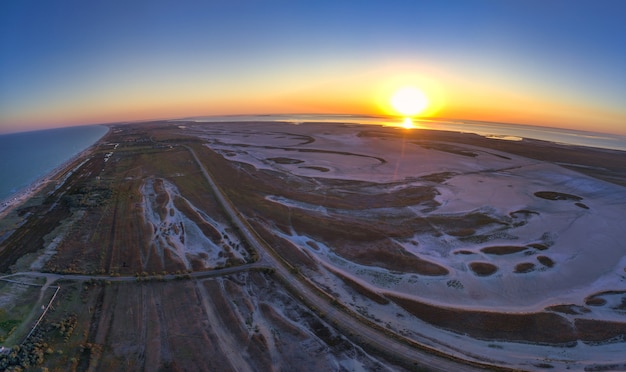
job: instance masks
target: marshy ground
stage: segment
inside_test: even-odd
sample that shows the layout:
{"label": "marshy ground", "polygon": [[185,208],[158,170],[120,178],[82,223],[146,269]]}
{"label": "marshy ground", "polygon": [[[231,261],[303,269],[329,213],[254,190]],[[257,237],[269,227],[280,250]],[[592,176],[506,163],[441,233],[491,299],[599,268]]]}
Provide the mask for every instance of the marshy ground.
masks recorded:
{"label": "marshy ground", "polygon": [[[623,220],[626,203],[626,158],[618,151],[577,149],[535,141],[509,142],[465,134],[342,124],[230,123],[159,122],[116,126],[74,170],[68,171],[29,203],[5,217],[0,236],[0,269],[5,272],[40,272],[52,274],[61,290],[29,344],[44,354],[33,362],[58,370],[165,369],[275,370],[409,369],[419,362],[388,354],[333,321],[333,317],[285,283],[289,280],[302,281],[332,306],[392,338],[419,348],[430,348],[457,361],[521,369],[552,368],[600,368],[621,363],[625,336],[626,264],[622,243],[626,238]],[[249,241],[221,204],[215,192],[224,194],[247,226],[290,273],[285,279]],[[217,192],[204,175],[203,168],[217,181]],[[6,357],[22,361],[19,350]],[[34,296],[17,294],[23,303]]]}

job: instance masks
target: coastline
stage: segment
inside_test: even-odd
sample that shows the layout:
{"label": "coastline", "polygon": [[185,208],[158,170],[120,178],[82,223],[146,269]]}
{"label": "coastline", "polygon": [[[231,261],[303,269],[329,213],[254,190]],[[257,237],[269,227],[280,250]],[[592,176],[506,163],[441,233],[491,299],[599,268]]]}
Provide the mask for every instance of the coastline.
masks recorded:
{"label": "coastline", "polygon": [[[551,143],[613,150],[626,151],[626,135],[621,135],[597,132],[585,131],[543,126],[539,126],[501,122],[482,121],[448,118],[436,119],[435,118],[412,118],[414,129],[420,129],[475,134],[482,136],[508,137],[507,136],[551,142]],[[201,116],[170,120],[174,122],[194,122],[198,123],[231,122],[286,122],[296,125],[309,122],[318,122],[375,125],[398,127],[403,127],[405,118],[400,116],[337,115],[333,114],[275,114],[271,115],[245,115]]]}
{"label": "coastline", "polygon": [[[439,132],[439,136],[464,137],[464,141],[477,142],[488,148],[498,149],[520,155],[542,160],[552,157],[543,151],[548,151],[552,155],[555,147],[559,149],[559,156],[552,161],[558,164],[595,177],[626,186],[626,174],[612,175],[610,181],[604,174],[598,174],[598,170],[609,170],[600,167],[601,163],[606,167],[608,163],[603,159],[599,161],[590,159],[581,159],[575,156],[577,161],[568,162],[562,158],[571,158],[570,152],[580,155],[582,153],[595,153],[594,159],[599,154],[616,153],[624,150],[601,148],[565,143],[558,143],[539,139],[521,138],[512,141],[496,136],[487,136],[476,133],[445,129],[423,128],[413,128],[418,131]],[[19,207],[31,198],[36,195],[52,182],[60,181],[61,176],[70,172],[80,163],[79,161],[89,156],[101,142],[111,134],[111,126],[104,125],[108,131],[91,145],[50,171],[15,193],[0,201],[0,219],[6,217],[10,212]],[[535,151],[531,152],[527,146],[532,144]],[[366,123],[360,123],[357,125],[369,125]],[[536,152],[537,148],[543,150]]]}
{"label": "coastline", "polygon": [[15,193],[0,201],[0,219],[6,217],[10,212],[19,207],[31,198],[43,190],[49,183],[58,181],[62,175],[66,174],[74,169],[80,163],[79,161],[91,155],[96,148],[111,132],[111,128],[107,126],[107,132],[103,135],[91,145],[81,151],[50,171]]}
{"label": "coastline", "polygon": [[[273,249],[264,252],[266,242],[258,245],[256,262],[243,253],[234,265],[261,262],[267,252],[285,257],[283,272],[306,276],[316,275],[315,266],[292,249],[299,248],[325,272],[315,287],[332,298],[349,299],[342,304],[357,317],[365,305],[377,329],[390,329],[389,337],[405,336],[410,343],[430,345],[455,357],[498,361],[514,355],[507,368],[535,366],[557,353],[572,339],[582,344],[568,349],[581,357],[569,358],[558,367],[619,361],[621,344],[611,342],[623,332],[619,311],[611,311],[623,288],[618,279],[624,265],[619,243],[626,236],[620,226],[626,190],[559,167],[561,163],[593,172],[626,171],[624,153],[569,147],[539,140],[503,141],[466,133],[318,123],[296,126],[285,123],[170,126],[162,121],[125,127],[115,127],[46,181],[42,190],[8,215],[0,262],[5,273],[50,272],[81,281],[90,279],[136,281],[133,276],[144,272],[163,273],[146,279],[170,280],[183,295],[187,284],[177,284],[175,271],[203,273],[224,266],[217,249],[242,249],[242,240],[234,231],[220,204],[235,204],[241,216],[250,216],[251,226],[238,229],[248,234],[261,231]],[[91,291],[86,301],[70,303],[67,313],[81,313],[101,302],[102,291]],[[91,317],[91,323],[80,322],[76,332],[90,333],[95,324],[108,332],[103,319]],[[198,302],[193,322],[207,321],[203,314],[214,311]],[[125,336],[116,328],[103,347],[109,347]],[[242,293],[212,291],[218,286],[207,286],[207,298]],[[130,288],[122,293],[132,306],[139,293]],[[550,321],[557,323],[556,336],[540,331]],[[152,303],[164,303],[168,293],[154,292]],[[389,304],[402,313],[388,324]],[[286,304],[282,299],[262,322],[266,322]],[[245,330],[245,316],[232,307],[234,316]],[[506,334],[497,331],[500,324],[514,324]],[[322,312],[332,315],[335,304],[327,302]],[[475,319],[484,320],[485,327],[466,326]],[[583,323],[576,309],[589,308]],[[145,252],[156,258],[161,248],[163,259],[146,260]],[[201,230],[200,223],[207,223],[215,230]],[[307,297],[307,292],[296,292],[293,299]],[[221,236],[223,241],[210,243],[211,236]],[[260,285],[273,284],[267,281],[249,280]],[[117,301],[114,293],[102,301]],[[194,254],[198,257],[194,267],[189,264]],[[184,204],[170,204],[179,196]],[[243,301],[265,301],[253,296]],[[296,274],[288,267],[303,267]],[[466,352],[457,354],[459,342]],[[605,295],[605,305],[598,305]]]}

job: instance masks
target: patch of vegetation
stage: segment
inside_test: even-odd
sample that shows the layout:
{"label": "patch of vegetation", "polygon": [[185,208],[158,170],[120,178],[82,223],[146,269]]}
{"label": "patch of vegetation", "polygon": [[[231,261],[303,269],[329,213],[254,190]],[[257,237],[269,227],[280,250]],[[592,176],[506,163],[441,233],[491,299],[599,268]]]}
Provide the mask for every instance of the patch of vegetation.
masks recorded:
{"label": "patch of vegetation", "polygon": [[517,217],[521,216],[526,217],[532,215],[539,215],[539,213],[531,210],[527,210],[523,209],[522,210],[518,210],[513,212],[511,212],[508,214],[512,217]]}
{"label": "patch of vegetation", "polygon": [[414,273],[427,276],[443,276],[449,273],[448,269],[436,263],[421,258],[407,251],[401,246],[389,239],[379,239],[369,242],[361,242],[357,244],[347,241],[341,241],[334,245],[333,250],[339,255],[345,259],[365,265],[382,267],[392,271],[396,271],[408,273]]}
{"label": "patch of vegetation", "polygon": [[[11,333],[11,332],[15,327],[21,323],[21,320],[17,319],[6,319],[1,321],[0,322],[0,329],[1,329],[7,333]],[[5,314],[0,314],[0,318],[5,318]],[[5,312],[1,310],[0,310],[0,312]]]}
{"label": "patch of vegetation", "polygon": [[575,201],[577,202],[583,200],[583,198],[575,195],[557,192],[551,191],[540,191],[534,193],[535,196],[541,198],[548,200],[552,200],[556,201],[560,200],[571,201]]}
{"label": "patch of vegetation", "polygon": [[538,368],[545,369],[550,369],[554,368],[554,366],[550,364],[546,363],[541,363],[533,365]]}
{"label": "patch of vegetation", "polygon": [[603,306],[607,304],[607,302],[605,299],[598,297],[590,297],[592,298],[588,298],[585,300],[585,304],[589,306]]}
{"label": "patch of vegetation", "polygon": [[446,284],[448,287],[458,289],[463,289],[464,287],[462,283],[458,280],[454,279],[452,280],[448,280]]}
{"label": "patch of vegetation", "polygon": [[478,235],[474,235],[466,237],[460,237],[459,240],[463,242],[469,243],[480,244],[486,243],[497,239],[504,240],[514,240],[518,239],[518,237],[508,234],[505,232],[495,232],[497,233],[490,234]]}
{"label": "patch of vegetation", "polygon": [[62,196],[61,201],[71,208],[81,208],[81,209],[100,206],[107,202],[112,197],[112,190],[107,187],[103,187],[94,185],[80,187],[73,191],[67,193]]}
{"label": "patch of vegetation", "polygon": [[436,183],[443,183],[448,180],[456,176],[458,174],[454,172],[441,172],[439,173],[435,173],[419,177],[419,181],[420,180]]}
{"label": "patch of vegetation", "polygon": [[379,304],[385,305],[389,303],[389,300],[377,293],[365,287],[354,280],[338,272],[333,272],[336,276],[340,278],[346,285],[354,290],[359,294],[364,296],[373,301]]}
{"label": "patch of vegetation", "polygon": [[29,370],[43,363],[45,355],[51,354],[53,351],[48,345],[46,341],[45,333],[40,330],[36,330],[21,346],[14,346],[8,354],[0,354],[0,371],[21,371],[26,369]]}
{"label": "patch of vegetation", "polygon": [[474,252],[467,250],[459,250],[454,252],[455,255],[470,255],[475,254]]}
{"label": "patch of vegetation", "polygon": [[476,212],[460,215],[447,215],[431,216],[427,217],[427,220],[434,225],[439,227],[449,234],[467,229],[476,229],[489,226],[501,227],[509,225],[507,223],[485,213]]}
{"label": "patch of vegetation", "polygon": [[270,158],[266,159],[269,160],[275,163],[280,164],[299,164],[305,162],[302,160],[290,158],[280,157],[272,157],[274,158]]}
{"label": "patch of vegetation", "polygon": [[527,273],[535,270],[535,265],[534,263],[526,262],[524,263],[520,263],[515,266],[514,271],[516,273]]}
{"label": "patch of vegetation", "polygon": [[577,315],[587,313],[591,312],[590,311],[589,309],[585,307],[572,304],[564,304],[560,305],[555,305],[547,307],[546,310],[572,315]]}
{"label": "patch of vegetation", "polygon": [[599,292],[589,296],[585,300],[585,304],[591,306],[605,306],[608,302],[605,296],[616,296],[620,297],[620,303],[612,309],[619,310],[626,310],[626,291],[602,291],[604,292]]}
{"label": "patch of vegetation", "polygon": [[493,246],[489,247],[486,247],[481,249],[482,252],[487,254],[498,255],[506,255],[515,253],[523,251],[527,249],[526,247],[522,246]]}
{"label": "patch of vegetation", "polygon": [[449,145],[450,144],[431,143],[425,144],[427,143],[421,143],[417,142],[416,144],[426,149],[431,149],[468,157],[477,157],[478,153],[469,150],[459,146]]}
{"label": "patch of vegetation", "polygon": [[452,236],[459,237],[466,237],[474,235],[476,232],[474,229],[470,228],[461,228],[461,229],[450,231],[447,232],[447,234]]}

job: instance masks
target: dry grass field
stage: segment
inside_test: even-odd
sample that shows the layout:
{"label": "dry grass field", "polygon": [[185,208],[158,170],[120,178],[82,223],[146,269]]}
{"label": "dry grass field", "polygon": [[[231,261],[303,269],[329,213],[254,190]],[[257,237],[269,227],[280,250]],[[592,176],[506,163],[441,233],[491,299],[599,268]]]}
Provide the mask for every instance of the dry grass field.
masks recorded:
{"label": "dry grass field", "polygon": [[[220,224],[228,225],[228,219],[224,216],[200,171],[187,150],[183,148],[150,143],[149,135],[142,130],[127,130],[109,134],[84,164],[68,178],[63,187],[50,194],[42,204],[20,212],[36,215],[40,218],[26,218],[24,224],[1,244],[2,266],[4,272],[22,256],[44,249],[49,245],[46,235],[62,229],[64,235],[54,249],[55,253],[42,269],[49,272],[70,273],[132,275],[140,273],[174,273],[190,269],[178,260],[166,254],[150,254],[154,249],[151,236],[153,228],[148,224],[144,215],[142,188],[147,179],[166,179],[177,187],[184,199],[178,196],[174,201],[182,214],[198,225],[207,236],[219,246],[223,239],[236,240],[221,234],[190,207],[190,202]],[[240,264],[246,259],[228,258],[228,265]],[[231,228],[227,234],[235,234]],[[244,258],[250,256],[243,251]],[[112,151],[113,144],[118,144]],[[159,197],[165,197],[162,192]]]}
{"label": "dry grass field", "polygon": [[265,274],[251,272],[233,276],[199,281],[146,282],[123,284],[106,284],[102,282],[87,282],[83,284],[65,283],[54,311],[48,316],[45,332],[49,350],[42,365],[52,371],[169,370],[210,370],[230,371],[253,370],[335,370],[340,364],[347,368],[361,366],[367,369],[385,369],[382,362],[372,357],[338,333],[318,315],[301,305],[270,277]]}

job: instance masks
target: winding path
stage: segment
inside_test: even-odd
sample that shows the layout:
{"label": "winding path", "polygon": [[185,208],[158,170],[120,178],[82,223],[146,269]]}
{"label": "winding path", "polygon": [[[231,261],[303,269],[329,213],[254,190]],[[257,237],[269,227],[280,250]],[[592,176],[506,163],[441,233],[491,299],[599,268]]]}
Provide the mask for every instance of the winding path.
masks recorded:
{"label": "winding path", "polygon": [[396,334],[391,335],[381,327],[340,305],[329,295],[318,288],[283,259],[262,239],[239,213],[212,177],[191,147],[184,146],[193,157],[203,175],[211,187],[217,199],[241,235],[257,252],[259,258],[256,262],[233,267],[194,272],[180,275],[170,274],[166,275],[133,277],[125,276],[62,274],[29,271],[0,276],[0,280],[25,284],[14,279],[25,276],[46,279],[45,288],[60,280],[71,280],[78,281],[101,280],[116,282],[134,282],[144,280],[174,280],[182,278],[200,279],[223,276],[251,270],[256,270],[273,272],[275,276],[297,298],[310,308],[316,310],[328,323],[333,325],[349,338],[368,349],[372,349],[391,360],[404,361],[404,365],[440,371],[476,371],[488,369],[505,369],[493,365],[467,361],[446,355],[442,352]]}

